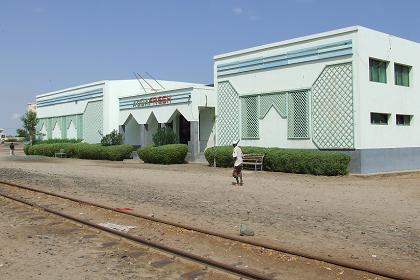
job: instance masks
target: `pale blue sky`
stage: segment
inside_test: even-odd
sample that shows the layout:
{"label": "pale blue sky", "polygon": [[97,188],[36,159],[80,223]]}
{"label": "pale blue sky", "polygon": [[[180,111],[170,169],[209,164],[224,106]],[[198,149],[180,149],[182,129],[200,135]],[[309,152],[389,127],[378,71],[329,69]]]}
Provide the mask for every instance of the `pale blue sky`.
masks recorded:
{"label": "pale blue sky", "polygon": [[213,56],[217,54],[348,26],[361,25],[415,41],[420,42],[420,1],[414,0],[355,0],[351,1],[327,0],[206,0],[152,0],[148,1],[122,0],[117,1],[95,0],[40,0],[36,1],[0,0],[0,125],[12,133],[20,126],[19,116],[25,111],[27,102],[34,101],[36,94],[103,79],[133,79],[132,72],[149,72],[157,78],[162,79],[207,83],[213,83]]}

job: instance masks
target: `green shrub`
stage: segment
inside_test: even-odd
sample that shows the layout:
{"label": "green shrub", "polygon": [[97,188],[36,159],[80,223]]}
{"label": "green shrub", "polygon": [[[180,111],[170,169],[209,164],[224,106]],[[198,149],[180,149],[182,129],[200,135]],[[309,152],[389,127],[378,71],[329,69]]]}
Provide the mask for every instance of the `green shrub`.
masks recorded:
{"label": "green shrub", "polygon": [[75,144],[75,153],[76,151],[77,158],[84,159],[89,159],[96,160],[105,159],[106,157],[105,151],[105,147],[100,144],[99,144],[77,143],[79,144]]}
{"label": "green shrub", "polygon": [[24,139],[22,138],[8,138],[3,142],[7,143],[18,142],[23,142]]}
{"label": "green shrub", "polygon": [[163,164],[171,164],[184,163],[188,150],[188,146],[184,144],[168,144],[170,145],[156,146],[151,145],[143,147],[138,150],[139,157],[146,163]]}
{"label": "green shrub", "polygon": [[25,155],[29,155],[29,151],[30,145],[24,145],[24,151]]}
{"label": "green shrub", "polygon": [[147,155],[149,152],[148,148],[149,149],[155,146],[151,145],[146,145],[144,146],[139,148],[137,151],[138,154],[140,159],[142,159],[144,162],[144,158],[148,156]]}
{"label": "green shrub", "polygon": [[[326,175],[330,176],[347,174],[349,163],[351,159],[350,155],[338,152],[311,150],[285,149],[277,148],[246,147],[241,147],[244,154],[254,153],[259,154],[265,154],[263,169],[268,171],[281,172],[296,173],[320,175]],[[205,158],[212,167],[214,163],[214,159],[216,159],[216,166],[221,167],[229,167],[233,166],[233,159],[232,157],[233,147],[229,146],[221,146],[209,148],[205,151]]]}
{"label": "green shrub", "polygon": [[271,171],[295,173],[321,175],[333,176],[340,175],[344,175],[348,173],[348,167],[352,156],[343,153],[337,152],[310,150],[277,149],[273,148],[268,150],[265,160],[266,161],[265,166],[267,170]]}
{"label": "green shrub", "polygon": [[[205,158],[212,167],[214,164],[214,159],[216,156],[216,167],[232,167],[234,162],[232,156],[233,150],[233,146],[217,146],[206,149],[205,154]],[[266,154],[267,148],[245,146],[240,148],[244,154]]]}
{"label": "green shrub", "polygon": [[133,146],[126,144],[122,145],[116,145],[112,146],[104,147],[106,156],[106,159],[113,161],[121,161],[125,159],[130,158],[131,153],[133,150]]}
{"label": "green shrub", "polygon": [[30,146],[28,149],[28,154],[35,155],[41,155],[46,156],[53,157],[55,153],[60,151],[62,148],[67,153],[70,158],[73,153],[74,153],[70,146],[73,145],[70,143],[58,143],[54,144],[41,144]]}
{"label": "green shrub", "polygon": [[101,144],[73,143],[56,143],[54,144],[40,144],[29,146],[30,145],[25,146],[25,154],[30,155],[41,155],[51,157],[53,157],[57,151],[58,152],[62,149],[67,153],[67,157],[71,157],[85,159],[101,160],[105,160],[120,161],[130,157],[133,147],[130,145],[102,146]]}
{"label": "green shrub", "polygon": [[216,146],[218,147],[214,147],[208,148],[206,149],[204,154],[206,159],[210,165],[211,166],[213,166],[215,161],[217,167],[229,167],[233,166],[233,159],[232,157],[233,147],[229,146]]}
{"label": "green shrub", "polygon": [[123,135],[115,130],[112,131],[112,132],[102,137],[101,142],[102,145],[104,146],[119,145],[123,144]]}
{"label": "green shrub", "polygon": [[154,134],[153,135],[153,141],[155,146],[160,146],[164,145],[175,144],[176,142],[176,135],[174,131],[170,128],[168,127],[164,127],[166,128],[158,128],[157,132]]}
{"label": "green shrub", "polygon": [[32,144],[34,145],[43,144],[48,144],[65,143],[79,143],[83,140],[79,139],[51,139],[47,140],[34,140]]}

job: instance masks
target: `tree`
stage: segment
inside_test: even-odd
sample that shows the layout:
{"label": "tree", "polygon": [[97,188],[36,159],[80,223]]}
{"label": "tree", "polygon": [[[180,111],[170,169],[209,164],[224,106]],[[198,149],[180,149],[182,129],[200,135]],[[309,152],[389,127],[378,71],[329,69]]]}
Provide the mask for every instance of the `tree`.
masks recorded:
{"label": "tree", "polygon": [[172,128],[166,127],[164,128],[158,128],[157,132],[154,134],[153,134],[152,138],[155,145],[155,146],[159,146],[171,144],[175,144],[176,142],[176,135]]}
{"label": "tree", "polygon": [[28,132],[30,144],[32,145],[32,142],[36,133],[36,127],[38,123],[37,115],[36,112],[31,111],[27,111],[24,116],[22,116],[21,120],[23,123],[23,128]]}
{"label": "tree", "polygon": [[30,139],[29,138],[28,131],[26,129],[20,128],[16,130],[16,136],[18,137],[22,137],[26,140]]}
{"label": "tree", "polygon": [[101,142],[101,143],[103,146],[120,145],[123,143],[123,135],[115,130],[112,131],[112,132],[102,137]]}

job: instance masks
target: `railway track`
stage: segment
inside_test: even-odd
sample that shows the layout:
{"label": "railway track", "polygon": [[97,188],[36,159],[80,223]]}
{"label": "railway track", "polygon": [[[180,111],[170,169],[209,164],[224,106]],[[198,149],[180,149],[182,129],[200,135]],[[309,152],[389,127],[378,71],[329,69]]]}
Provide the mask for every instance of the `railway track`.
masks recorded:
{"label": "railway track", "polygon": [[[203,265],[212,267],[242,278],[253,279],[290,279],[297,275],[302,279],[380,279],[384,278],[401,279],[411,279],[391,271],[378,270],[323,259],[297,252],[286,251],[272,245],[259,243],[249,239],[236,236],[232,236],[198,228],[180,224],[130,212],[131,209],[118,209],[95,203],[11,183],[0,181],[0,195],[8,198],[90,227],[160,250],[173,255],[188,259]],[[108,223],[133,226],[129,233],[113,229],[102,224]]]}
{"label": "railway track", "polygon": [[0,242],[1,246],[0,255],[0,261],[1,279],[61,279],[65,280],[82,279],[165,279],[190,280],[198,278],[204,280],[234,280],[240,277],[197,263],[186,260],[122,238],[117,238],[113,235],[44,211],[0,196],[0,212],[4,214],[0,216]]}

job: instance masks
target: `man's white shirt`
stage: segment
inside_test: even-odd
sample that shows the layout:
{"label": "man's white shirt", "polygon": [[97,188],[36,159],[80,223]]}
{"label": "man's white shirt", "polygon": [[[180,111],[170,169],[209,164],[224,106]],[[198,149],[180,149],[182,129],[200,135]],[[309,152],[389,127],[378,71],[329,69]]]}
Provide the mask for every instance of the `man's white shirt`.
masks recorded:
{"label": "man's white shirt", "polygon": [[236,146],[233,150],[233,152],[232,157],[236,158],[234,165],[234,166],[238,166],[242,164],[243,162],[243,155],[241,150],[239,146]]}

